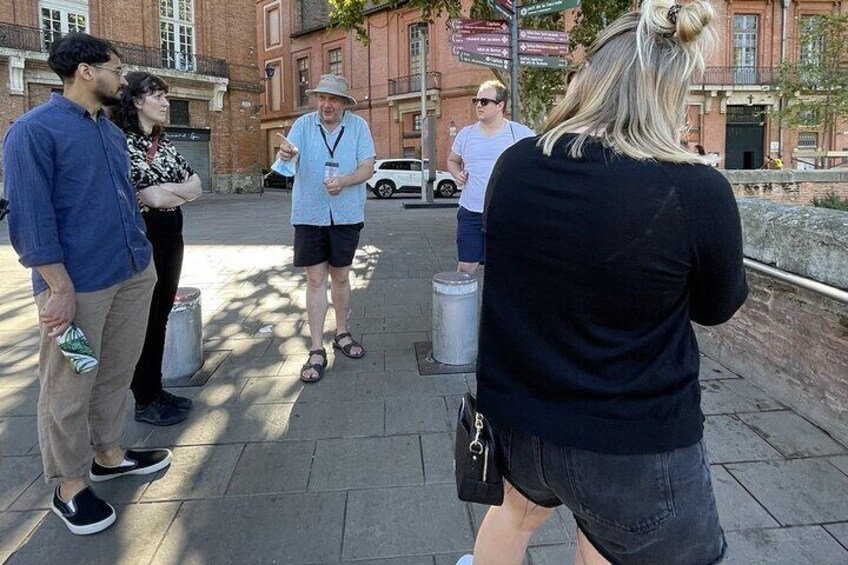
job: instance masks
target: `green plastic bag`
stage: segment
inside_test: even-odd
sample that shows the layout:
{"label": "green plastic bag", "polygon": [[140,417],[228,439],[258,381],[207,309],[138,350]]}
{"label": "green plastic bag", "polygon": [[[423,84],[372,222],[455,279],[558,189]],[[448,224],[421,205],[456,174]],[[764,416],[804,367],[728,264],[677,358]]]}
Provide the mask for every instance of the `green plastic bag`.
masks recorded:
{"label": "green plastic bag", "polygon": [[75,373],[79,374],[91,371],[97,367],[98,361],[87,339],[82,331],[79,327],[72,323],[68,328],[61,336],[57,337],[57,343],[62,353],[68,361]]}

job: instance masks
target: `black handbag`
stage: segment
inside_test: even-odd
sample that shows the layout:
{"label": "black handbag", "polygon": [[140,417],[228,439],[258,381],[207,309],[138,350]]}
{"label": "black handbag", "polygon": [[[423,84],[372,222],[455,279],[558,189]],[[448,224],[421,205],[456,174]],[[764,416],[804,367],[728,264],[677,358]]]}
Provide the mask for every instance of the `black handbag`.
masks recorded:
{"label": "black handbag", "polygon": [[497,506],[502,505],[504,496],[503,479],[497,464],[498,456],[497,442],[490,423],[476,410],[476,400],[470,393],[466,393],[459,408],[456,436],[454,465],[458,499],[465,501]]}

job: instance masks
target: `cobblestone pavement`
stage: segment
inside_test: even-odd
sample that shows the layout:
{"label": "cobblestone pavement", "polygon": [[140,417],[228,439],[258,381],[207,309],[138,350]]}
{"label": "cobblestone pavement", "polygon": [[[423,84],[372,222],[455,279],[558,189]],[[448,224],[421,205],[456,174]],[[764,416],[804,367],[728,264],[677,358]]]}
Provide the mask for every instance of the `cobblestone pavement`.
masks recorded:
{"label": "cobblestone pavement", "polygon": [[[7,223],[0,224],[0,435],[3,457],[0,466],[0,559],[13,564],[85,563],[90,564],[204,564],[221,563],[450,565],[473,546],[473,536],[485,509],[456,501],[452,479],[452,419],[462,394],[475,386],[472,374],[419,377],[412,344],[430,339],[431,275],[454,268],[453,209],[403,210],[398,199],[368,202],[368,221],[354,267],[352,329],[369,351],[359,362],[331,355],[327,376],[319,384],[304,386],[296,377],[308,346],[304,309],[303,274],[291,267],[292,229],[288,223],[290,194],[276,192],[260,195],[210,196],[186,208],[186,256],[182,284],[201,288],[206,357],[223,361],[204,386],[172,389],[194,399],[195,408],[188,422],[165,429],[130,422],[128,440],[131,445],[172,447],[176,456],[170,468],[154,476],[129,478],[98,485],[98,492],[116,505],[119,515],[115,527],[89,538],[72,536],[48,509],[50,492],[42,480],[35,421],[37,394],[35,312],[26,271],[19,266],[8,242]],[[719,507],[730,545],[727,564],[848,564],[848,448],[737,375],[704,357],[701,376],[708,445]],[[569,513],[559,510],[533,539],[527,562],[536,565],[570,564],[574,549],[574,523]]]}

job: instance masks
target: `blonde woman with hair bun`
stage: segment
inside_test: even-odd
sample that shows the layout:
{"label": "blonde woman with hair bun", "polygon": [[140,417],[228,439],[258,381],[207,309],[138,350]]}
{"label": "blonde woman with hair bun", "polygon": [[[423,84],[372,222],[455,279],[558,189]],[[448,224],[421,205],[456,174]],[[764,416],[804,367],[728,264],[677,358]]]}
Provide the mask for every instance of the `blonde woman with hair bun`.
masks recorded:
{"label": "blonde woman with hair bun", "polygon": [[575,564],[708,565],[721,561],[726,545],[713,494],[703,432],[698,376],[700,355],[692,323],[709,326],[727,322],[747,299],[738,209],[729,183],[700,156],[688,152],[679,144],[686,117],[686,99],[692,74],[704,68],[706,54],[714,40],[714,10],[706,0],[677,4],[664,0],[646,0],[639,10],[621,16],[598,35],[540,136],[519,141],[500,156],[488,186],[486,211],[486,279],[483,292],[477,372],[478,409],[491,423],[501,446],[497,463],[505,479],[504,504],[490,509],[480,527],[473,555],[460,558],[461,565],[521,565],[531,536],[561,504],[571,512],[577,525]]}

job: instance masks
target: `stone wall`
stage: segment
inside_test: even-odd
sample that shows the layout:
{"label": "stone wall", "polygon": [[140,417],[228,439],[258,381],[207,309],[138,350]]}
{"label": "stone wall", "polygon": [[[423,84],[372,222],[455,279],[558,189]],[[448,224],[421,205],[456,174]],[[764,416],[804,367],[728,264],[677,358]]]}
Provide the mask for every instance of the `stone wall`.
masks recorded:
{"label": "stone wall", "polygon": [[[734,371],[738,372],[785,404],[801,413],[844,443],[848,440],[848,303],[784,282],[748,268],[750,292],[747,302],[730,322],[716,327],[695,327],[703,352]],[[742,198],[739,202],[743,226],[746,257],[828,285],[842,291],[848,290],[848,213],[823,209],[784,205]],[[841,293],[848,300],[848,292]]]}
{"label": "stone wall", "polygon": [[720,170],[732,185],[737,198],[756,198],[788,204],[808,205],[812,203],[814,197],[834,193],[843,198],[848,198],[848,170],[824,170],[802,171],[786,169],[782,170]]}

